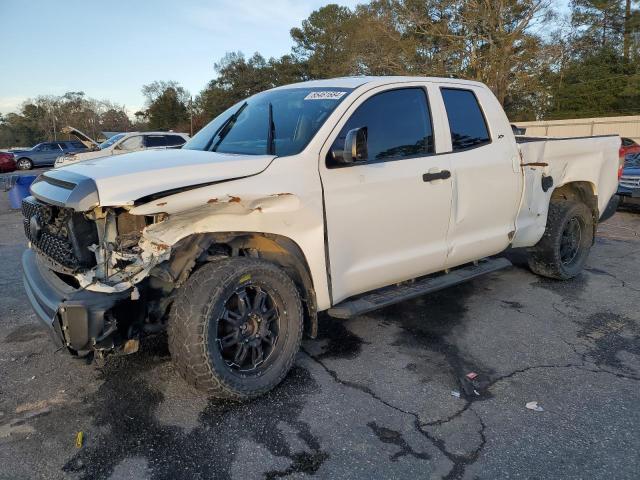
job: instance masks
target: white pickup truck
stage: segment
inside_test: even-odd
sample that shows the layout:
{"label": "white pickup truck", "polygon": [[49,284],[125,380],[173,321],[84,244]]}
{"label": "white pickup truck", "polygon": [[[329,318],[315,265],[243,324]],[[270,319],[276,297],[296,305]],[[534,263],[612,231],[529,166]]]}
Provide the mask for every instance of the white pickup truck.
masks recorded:
{"label": "white pickup truck", "polygon": [[23,204],[24,228],[30,244],[23,257],[25,287],[33,307],[59,345],[78,356],[136,352],[142,335],[168,330],[169,347],[178,371],[193,385],[213,396],[238,399],[256,397],[277,385],[291,368],[304,331],[313,338],[317,331],[318,311],[343,319],[448,286],[509,265],[508,260],[494,256],[509,247],[529,247],[531,270],[544,276],[566,280],[581,272],[594,239],[596,226],[616,188],[621,165],[619,136],[563,139],[514,137],[505,113],[491,91],[481,83],[451,79],[400,77],[351,77],[289,85],[257,94],[227,109],[178,150],[138,152],[103,161],[82,162],[41,174]]}

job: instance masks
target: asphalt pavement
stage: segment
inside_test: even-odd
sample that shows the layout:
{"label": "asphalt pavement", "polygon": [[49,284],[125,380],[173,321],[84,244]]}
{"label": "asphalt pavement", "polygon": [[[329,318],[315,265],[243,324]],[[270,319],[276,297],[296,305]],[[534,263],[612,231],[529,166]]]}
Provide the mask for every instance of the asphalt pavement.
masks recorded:
{"label": "asphalt pavement", "polygon": [[[344,322],[322,316],[320,338],[305,341],[294,367],[282,385],[266,396],[245,405],[209,400],[183,382],[172,367],[164,336],[147,339],[138,354],[110,359],[102,369],[56,351],[31,310],[21,284],[19,257],[25,245],[20,214],[7,208],[6,195],[0,197],[0,479],[139,479],[412,478],[481,479],[514,478],[561,479],[638,478],[640,469],[640,277],[640,213],[620,212],[601,227],[585,272],[567,283],[542,279],[527,271],[522,252],[509,252],[513,267],[447,290]],[[529,410],[525,404],[535,401],[544,411]],[[76,446],[77,432],[83,432],[82,446]]]}

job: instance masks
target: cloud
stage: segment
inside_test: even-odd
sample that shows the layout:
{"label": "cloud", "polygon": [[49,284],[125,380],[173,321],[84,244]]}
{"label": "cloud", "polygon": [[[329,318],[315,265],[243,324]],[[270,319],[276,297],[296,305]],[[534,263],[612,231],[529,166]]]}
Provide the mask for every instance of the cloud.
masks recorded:
{"label": "cloud", "polygon": [[[290,45],[289,34],[289,29],[298,25],[314,10],[326,4],[323,0],[304,1],[294,0],[246,0],[240,2],[236,0],[221,0],[213,4],[193,6],[184,12],[187,21],[196,27],[206,30],[216,35],[220,39],[220,43],[226,51],[248,50],[248,54],[270,47],[282,46],[283,40]],[[344,0],[335,2],[351,7],[361,2],[354,0]],[[271,51],[267,55],[276,55],[286,53],[286,51],[277,52]],[[257,45],[258,48],[251,49],[246,45]],[[255,39],[262,39],[256,43]]]}
{"label": "cloud", "polygon": [[28,97],[10,96],[0,97],[0,113],[4,114],[12,112],[17,112],[22,104]]}

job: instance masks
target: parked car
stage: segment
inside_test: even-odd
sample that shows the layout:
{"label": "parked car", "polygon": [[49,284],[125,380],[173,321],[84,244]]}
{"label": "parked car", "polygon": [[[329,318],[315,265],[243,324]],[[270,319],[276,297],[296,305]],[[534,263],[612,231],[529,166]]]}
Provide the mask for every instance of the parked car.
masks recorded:
{"label": "parked car", "polygon": [[623,154],[626,155],[640,153],[640,145],[632,139],[625,137],[621,137],[622,145]]}
{"label": "parked car", "polygon": [[27,150],[9,150],[13,154],[15,159],[17,168],[21,170],[28,170],[37,167],[53,165],[57,157],[63,154],[69,154],[88,150],[83,143],[78,141],[55,141],[53,142],[46,142],[40,143]]}
{"label": "parked car", "polygon": [[623,205],[640,205],[640,153],[626,155],[624,167],[618,188],[616,197],[612,201],[616,201],[616,207]]}
{"label": "parked car", "polygon": [[58,157],[55,161],[55,168],[61,167],[82,161],[96,159],[124,153],[129,153],[142,150],[153,149],[180,148],[190,138],[187,134],[175,132],[130,132],[117,134],[99,144],[97,142],[78,130],[71,127],[64,127],[63,132],[73,135],[84,143],[91,150],[80,153],[71,152]]}
{"label": "parked car", "polygon": [[250,399],[269,391],[283,379],[293,363],[304,332],[316,336],[320,310],[338,318],[347,318],[450,286],[511,265],[507,259],[493,256],[510,247],[528,247],[530,269],[542,276],[564,280],[581,273],[594,242],[596,224],[618,185],[620,139],[617,135],[566,139],[515,137],[501,105],[489,88],[478,82],[450,79],[406,77],[348,77],[288,85],[257,94],[222,112],[178,151],[138,152],[101,162],[82,162],[41,174],[23,203],[25,233],[30,243],[22,258],[25,288],[34,309],[58,345],[76,356],[135,353],[144,334],[168,329],[169,348],[178,373],[198,388],[216,397]]}
{"label": "parked car", "polygon": [[0,152],[0,173],[4,173],[11,172],[16,170],[16,164],[13,153],[5,152]]}

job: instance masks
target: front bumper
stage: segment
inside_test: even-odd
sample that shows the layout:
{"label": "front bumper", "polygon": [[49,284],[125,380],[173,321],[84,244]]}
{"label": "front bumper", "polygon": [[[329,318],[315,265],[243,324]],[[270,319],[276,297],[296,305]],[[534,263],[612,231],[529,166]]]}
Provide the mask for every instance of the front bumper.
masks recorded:
{"label": "front bumper", "polygon": [[63,281],[40,261],[37,254],[32,249],[26,249],[22,256],[23,276],[24,286],[32,307],[39,318],[47,327],[56,345],[60,347],[66,347],[75,353],[85,352],[91,350],[99,343],[104,341],[109,332],[105,332],[105,313],[121,301],[130,298],[131,290],[107,294],[72,288]]}

